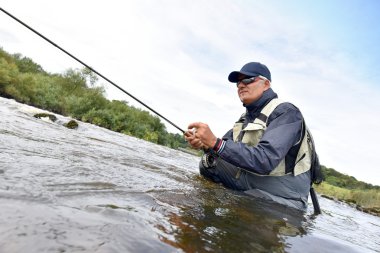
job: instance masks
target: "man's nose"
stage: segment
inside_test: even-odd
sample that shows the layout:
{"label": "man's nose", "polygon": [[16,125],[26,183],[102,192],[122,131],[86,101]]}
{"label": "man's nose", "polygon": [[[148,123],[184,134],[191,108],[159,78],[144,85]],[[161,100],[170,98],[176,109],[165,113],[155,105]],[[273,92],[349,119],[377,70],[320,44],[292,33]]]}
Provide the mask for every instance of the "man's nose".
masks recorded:
{"label": "man's nose", "polygon": [[246,86],[243,82],[239,82],[237,85],[237,87],[238,89],[242,88]]}

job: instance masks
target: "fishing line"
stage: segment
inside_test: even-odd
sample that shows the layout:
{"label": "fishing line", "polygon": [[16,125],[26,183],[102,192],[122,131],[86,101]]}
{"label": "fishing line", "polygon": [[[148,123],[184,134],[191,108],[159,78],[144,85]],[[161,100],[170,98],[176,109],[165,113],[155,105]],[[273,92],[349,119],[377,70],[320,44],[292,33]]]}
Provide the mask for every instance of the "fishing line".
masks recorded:
{"label": "fishing line", "polygon": [[24,26],[45,40],[51,44],[56,47],[69,56],[89,69],[96,74],[129,96],[141,104],[160,117],[179,130],[183,133],[185,133],[186,132],[171,121],[143,102],[128,92],[112,81],[91,67],[87,64],[70,53],[40,33],[22,21],[0,7],[0,10],[16,21]]}

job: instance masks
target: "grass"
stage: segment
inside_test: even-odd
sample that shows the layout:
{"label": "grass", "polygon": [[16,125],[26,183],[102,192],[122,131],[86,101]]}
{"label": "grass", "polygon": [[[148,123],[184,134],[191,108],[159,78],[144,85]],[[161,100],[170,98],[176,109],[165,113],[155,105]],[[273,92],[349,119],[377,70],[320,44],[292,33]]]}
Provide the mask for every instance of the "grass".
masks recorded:
{"label": "grass", "polygon": [[367,190],[359,189],[352,189],[354,190],[339,187],[331,185],[325,182],[322,183],[322,184],[314,186],[317,192],[323,196],[330,198],[335,199],[356,205],[357,209],[374,214],[380,216],[380,190],[374,189]]}

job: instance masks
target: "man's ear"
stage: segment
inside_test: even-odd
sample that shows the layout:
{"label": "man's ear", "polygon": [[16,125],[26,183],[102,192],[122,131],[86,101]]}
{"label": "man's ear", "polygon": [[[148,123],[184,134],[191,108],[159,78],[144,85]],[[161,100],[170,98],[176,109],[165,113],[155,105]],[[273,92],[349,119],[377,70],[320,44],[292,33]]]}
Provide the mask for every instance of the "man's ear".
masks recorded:
{"label": "man's ear", "polygon": [[271,84],[269,80],[265,80],[264,87],[264,91],[268,90],[270,88]]}

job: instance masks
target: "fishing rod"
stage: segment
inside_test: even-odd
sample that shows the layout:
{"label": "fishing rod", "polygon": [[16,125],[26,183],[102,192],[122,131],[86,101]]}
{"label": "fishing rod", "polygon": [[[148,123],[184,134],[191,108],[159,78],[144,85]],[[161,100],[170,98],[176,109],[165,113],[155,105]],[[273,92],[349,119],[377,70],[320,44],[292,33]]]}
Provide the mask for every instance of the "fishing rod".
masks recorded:
{"label": "fishing rod", "polygon": [[143,102],[131,94],[109,79],[93,68],[64,49],[31,27],[22,21],[0,7],[0,10],[10,17],[30,30],[51,44],[56,47],[69,56],[86,67],[99,76],[132,98],[136,101],[138,102],[163,119],[183,133],[185,133],[185,131],[171,121]]}

